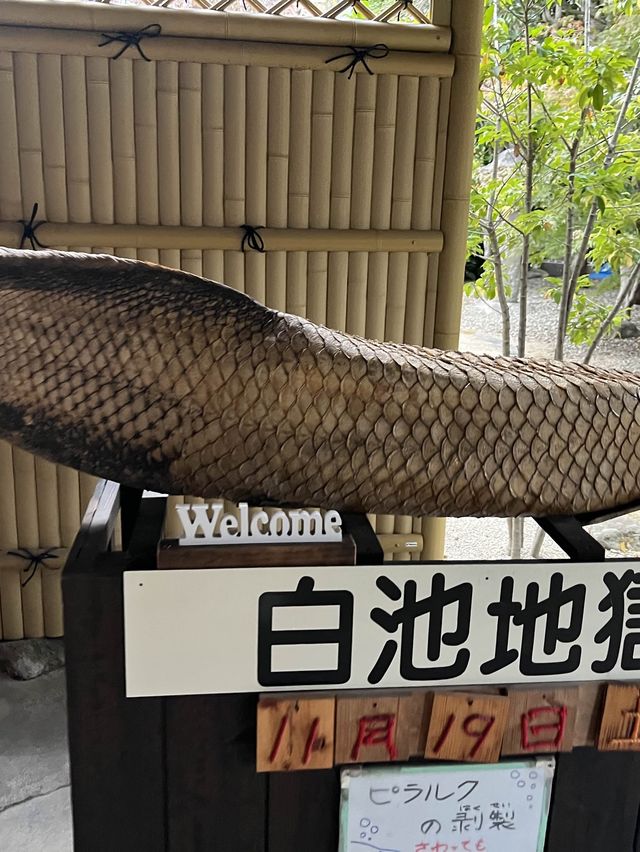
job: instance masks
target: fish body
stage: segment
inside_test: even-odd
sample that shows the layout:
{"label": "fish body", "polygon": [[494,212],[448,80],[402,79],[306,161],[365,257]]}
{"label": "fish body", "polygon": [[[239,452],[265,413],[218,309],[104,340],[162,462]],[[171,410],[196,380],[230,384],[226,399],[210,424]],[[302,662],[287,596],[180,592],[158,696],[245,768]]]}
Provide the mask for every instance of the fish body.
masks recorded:
{"label": "fish body", "polygon": [[0,249],[0,437],[61,464],[137,487],[261,504],[311,506],[387,514],[461,516],[574,515],[614,509],[640,501],[640,380],[635,374],[570,363],[450,352],[368,340],[329,329],[302,318],[270,309],[229,287],[156,265],[102,255]]}

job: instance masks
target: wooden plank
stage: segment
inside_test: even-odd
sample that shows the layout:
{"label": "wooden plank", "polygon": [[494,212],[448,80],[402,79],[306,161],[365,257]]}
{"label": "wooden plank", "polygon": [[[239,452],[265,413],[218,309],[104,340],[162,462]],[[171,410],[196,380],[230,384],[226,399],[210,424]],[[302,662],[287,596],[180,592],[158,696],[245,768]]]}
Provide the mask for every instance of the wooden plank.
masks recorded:
{"label": "wooden plank", "polygon": [[267,799],[267,776],[256,773],[255,758],[256,698],[253,694],[175,697],[165,699],[168,847],[169,852],[228,852],[246,849],[252,852],[264,852]]}
{"label": "wooden plank", "polygon": [[159,569],[253,567],[271,567],[305,565],[348,565],[354,563],[356,548],[351,536],[345,536],[342,542],[297,544],[283,545],[279,544],[213,545],[179,546],[177,539],[168,539],[161,541],[158,549],[157,564]]}
{"label": "wooden plank", "polygon": [[502,744],[501,755],[509,755],[569,751],[573,749],[577,706],[579,698],[579,688],[570,688],[529,690],[525,689],[509,689],[508,694],[510,699],[509,714]]}
{"label": "wooden plank", "polygon": [[505,696],[465,693],[443,692],[434,694],[426,746],[425,757],[432,759],[483,762],[494,762],[498,760],[509,711],[509,698]]}
{"label": "wooden plank", "polygon": [[270,697],[264,697],[258,702],[256,763],[258,772],[328,769],[333,767],[334,757],[335,697],[309,698],[300,697],[281,700]]}
{"label": "wooden plank", "polygon": [[63,575],[66,662],[74,837],[74,849],[79,852],[111,852],[116,849],[126,852],[156,852],[164,848],[164,816],[162,710],[161,699],[126,699],[124,682],[122,573],[125,563],[122,554],[108,554],[76,568],[72,575]]}
{"label": "wooden plank", "polygon": [[640,755],[630,752],[617,754],[600,752],[590,748],[583,748],[558,756],[545,852],[599,852],[603,850],[626,850],[638,852],[636,829],[640,804]]}
{"label": "wooden plank", "polygon": [[269,804],[268,849],[272,852],[335,852],[338,847],[340,788],[338,769],[295,773],[279,773],[269,776]]}
{"label": "wooden plank", "polygon": [[[66,662],[74,833],[74,849],[78,852],[111,852],[116,849],[126,852],[156,852],[165,848],[165,813],[162,703],[159,698],[126,700],[124,682],[122,573],[127,565],[127,555],[102,552],[109,542],[119,503],[117,485],[101,482],[97,487],[63,576]],[[138,539],[137,554],[149,567],[153,567],[156,528],[162,517],[161,509],[160,519],[147,517],[148,533]]]}

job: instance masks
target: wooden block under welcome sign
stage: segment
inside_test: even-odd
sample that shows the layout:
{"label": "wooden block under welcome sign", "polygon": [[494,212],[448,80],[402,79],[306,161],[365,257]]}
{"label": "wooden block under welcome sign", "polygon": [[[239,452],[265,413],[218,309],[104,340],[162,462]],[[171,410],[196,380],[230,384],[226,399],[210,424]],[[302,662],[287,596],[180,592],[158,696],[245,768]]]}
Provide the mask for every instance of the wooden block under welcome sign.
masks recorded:
{"label": "wooden block under welcome sign", "polygon": [[499,758],[503,737],[506,727],[510,702],[507,696],[466,693],[443,692],[434,694],[424,757],[433,759],[483,762],[495,762]]}
{"label": "wooden block under welcome sign", "polygon": [[308,699],[304,698],[279,699],[264,697],[258,702],[257,719],[257,772],[322,769],[332,768],[334,759],[335,701],[333,697]]}
{"label": "wooden block under welcome sign", "polygon": [[572,750],[579,690],[575,688],[551,688],[543,690],[509,689],[508,693],[510,700],[509,712],[501,749],[502,755],[514,755],[551,752],[566,752]]}
{"label": "wooden block under welcome sign", "polygon": [[640,685],[607,684],[606,694],[597,741],[597,749],[607,751],[640,751]]}

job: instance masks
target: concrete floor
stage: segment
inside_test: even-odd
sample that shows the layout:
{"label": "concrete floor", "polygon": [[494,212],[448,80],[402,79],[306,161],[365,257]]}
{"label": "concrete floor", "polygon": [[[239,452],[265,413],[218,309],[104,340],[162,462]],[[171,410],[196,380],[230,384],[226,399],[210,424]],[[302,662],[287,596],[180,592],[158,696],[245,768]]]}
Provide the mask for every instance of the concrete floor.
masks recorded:
{"label": "concrete floor", "polygon": [[15,681],[0,673],[0,851],[5,852],[73,852],[66,719],[64,670],[59,670],[30,681]]}

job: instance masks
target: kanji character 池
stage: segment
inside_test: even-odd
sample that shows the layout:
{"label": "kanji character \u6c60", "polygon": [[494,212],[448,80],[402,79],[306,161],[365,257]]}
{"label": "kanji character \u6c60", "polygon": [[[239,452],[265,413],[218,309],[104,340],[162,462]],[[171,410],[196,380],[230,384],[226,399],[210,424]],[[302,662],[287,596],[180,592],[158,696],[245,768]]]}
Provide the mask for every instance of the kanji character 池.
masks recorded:
{"label": "kanji character \u6c60", "polygon": [[[466,670],[470,657],[469,649],[459,649],[452,664],[439,664],[443,645],[458,647],[468,639],[471,610],[472,588],[471,583],[462,583],[445,590],[445,575],[438,572],[433,575],[430,596],[417,600],[417,583],[411,580],[405,582],[403,591],[388,577],[382,576],[377,579],[377,587],[391,600],[399,601],[402,597],[402,604],[391,614],[377,607],[371,610],[371,619],[389,633],[394,633],[401,629],[400,642],[400,674],[405,680],[415,681],[458,677]],[[369,683],[376,684],[380,682],[388,670],[398,650],[398,642],[394,639],[388,639],[368,677]],[[416,620],[425,615],[429,616],[426,650],[427,661],[436,665],[416,666],[413,661]],[[453,631],[443,631],[444,611],[450,606],[456,606],[456,625]]]}

